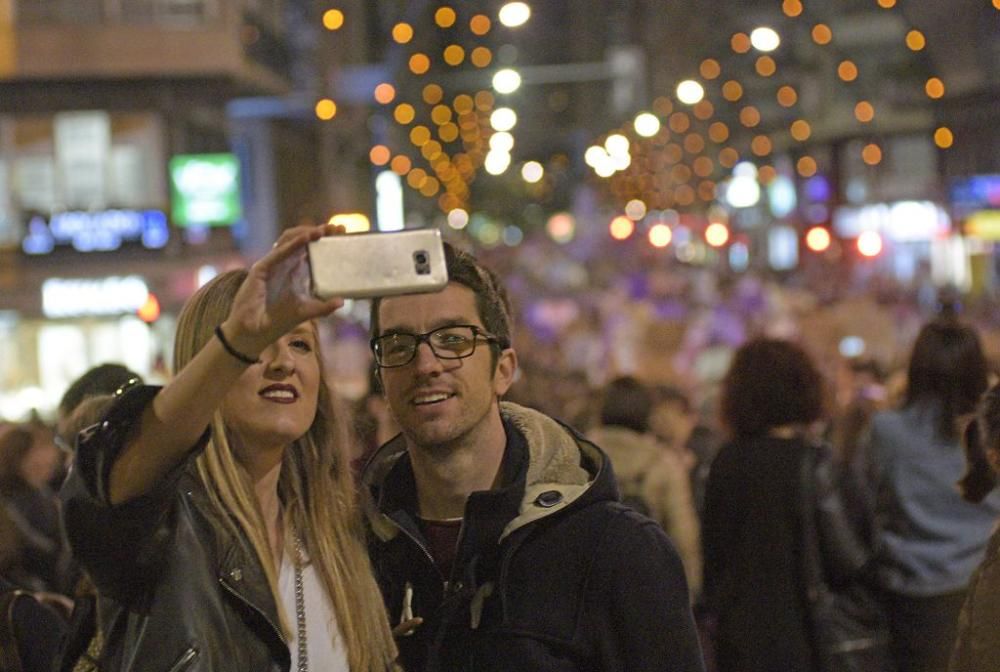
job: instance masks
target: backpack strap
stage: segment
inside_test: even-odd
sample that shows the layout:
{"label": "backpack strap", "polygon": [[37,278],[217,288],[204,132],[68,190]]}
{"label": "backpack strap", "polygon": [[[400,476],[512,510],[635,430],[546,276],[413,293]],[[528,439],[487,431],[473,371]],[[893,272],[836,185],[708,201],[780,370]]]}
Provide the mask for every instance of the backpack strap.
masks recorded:
{"label": "backpack strap", "polygon": [[34,599],[28,592],[21,590],[11,590],[0,594],[0,672],[22,672],[21,658],[14,620],[14,613],[18,601],[24,599]]}

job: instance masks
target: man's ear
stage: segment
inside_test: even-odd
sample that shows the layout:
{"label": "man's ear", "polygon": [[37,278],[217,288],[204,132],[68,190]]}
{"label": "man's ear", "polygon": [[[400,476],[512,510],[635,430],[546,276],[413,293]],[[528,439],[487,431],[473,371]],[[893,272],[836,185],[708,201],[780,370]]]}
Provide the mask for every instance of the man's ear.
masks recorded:
{"label": "man's ear", "polygon": [[502,397],[508,390],[514,381],[518,365],[516,353],[511,347],[500,351],[497,361],[493,378],[494,391],[497,397]]}

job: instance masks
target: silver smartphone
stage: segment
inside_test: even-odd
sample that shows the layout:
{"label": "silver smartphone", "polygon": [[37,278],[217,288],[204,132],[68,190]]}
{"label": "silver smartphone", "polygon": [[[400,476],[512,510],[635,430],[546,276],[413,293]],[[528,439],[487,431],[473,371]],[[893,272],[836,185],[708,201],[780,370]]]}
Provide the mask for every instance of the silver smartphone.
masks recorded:
{"label": "silver smartphone", "polygon": [[447,285],[448,278],[441,235],[438,229],[414,229],[394,232],[363,233],[327,236],[309,244],[308,252],[313,295],[322,298],[337,297],[352,298],[364,298],[421,292],[439,291]]}

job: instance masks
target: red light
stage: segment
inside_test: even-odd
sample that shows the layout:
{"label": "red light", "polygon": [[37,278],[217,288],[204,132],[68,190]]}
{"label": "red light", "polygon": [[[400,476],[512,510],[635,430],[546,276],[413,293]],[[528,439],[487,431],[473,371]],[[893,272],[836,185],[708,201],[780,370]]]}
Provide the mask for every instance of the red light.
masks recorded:
{"label": "red light", "polygon": [[137,314],[140,319],[147,323],[151,323],[158,319],[161,311],[159,302],[156,296],[150,291],[144,304],[137,310]]}
{"label": "red light", "polygon": [[811,251],[819,253],[827,250],[831,244],[831,237],[829,232],[825,227],[819,226],[815,226],[807,231],[805,241],[807,246]]}
{"label": "red light", "polygon": [[870,258],[878,256],[881,252],[883,248],[883,242],[881,237],[877,232],[871,231],[867,231],[860,234],[857,240],[857,248],[860,254]]}

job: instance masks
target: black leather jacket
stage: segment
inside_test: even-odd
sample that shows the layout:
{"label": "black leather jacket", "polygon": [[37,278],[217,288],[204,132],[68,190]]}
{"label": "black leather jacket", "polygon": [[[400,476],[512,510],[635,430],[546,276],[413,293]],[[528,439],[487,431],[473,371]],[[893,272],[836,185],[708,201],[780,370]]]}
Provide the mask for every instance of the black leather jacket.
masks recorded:
{"label": "black leather jacket", "polygon": [[287,672],[291,663],[288,645],[281,634],[278,613],[260,564],[246,539],[233,537],[220,519],[194,469],[194,456],[207,441],[207,431],[189,457],[151,493],[114,507],[109,504],[107,488],[110,469],[127,436],[158,388],[137,386],[120,398],[103,420],[81,436],[76,464],[62,490],[67,531],[75,555],[92,577],[101,594],[100,621],[106,638],[101,669],[142,672],[221,671]]}

